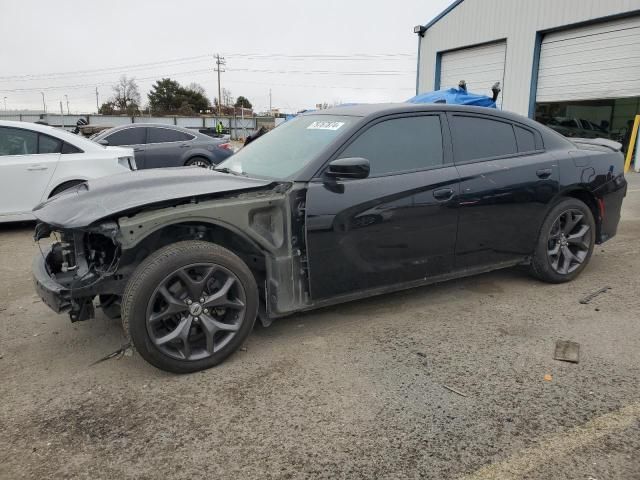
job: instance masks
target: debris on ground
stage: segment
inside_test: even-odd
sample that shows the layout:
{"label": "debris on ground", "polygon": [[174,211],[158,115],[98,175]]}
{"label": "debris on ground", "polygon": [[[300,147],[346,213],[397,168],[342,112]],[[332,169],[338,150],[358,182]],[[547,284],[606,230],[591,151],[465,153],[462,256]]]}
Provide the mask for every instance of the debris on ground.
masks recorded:
{"label": "debris on ground", "polygon": [[576,342],[569,341],[557,340],[554,355],[554,360],[564,361],[574,363],[579,363],[579,352],[580,344]]}
{"label": "debris on ground", "polygon": [[546,381],[549,382],[553,380],[553,376],[550,374],[545,374],[543,378],[545,382]]}
{"label": "debris on ground", "polygon": [[452,387],[443,384],[442,386],[446,389],[463,397],[467,397],[468,396],[464,393]]}
{"label": "debris on ground", "polygon": [[115,351],[109,354],[90,364],[91,367],[97,364],[105,361],[112,358],[121,358],[124,356],[132,356],[133,352],[131,344],[126,344],[121,347]]}
{"label": "debris on ground", "polygon": [[581,299],[580,299],[579,303],[583,304],[587,304],[591,302],[594,298],[606,292],[612,288],[610,286],[606,286],[598,290],[587,295]]}

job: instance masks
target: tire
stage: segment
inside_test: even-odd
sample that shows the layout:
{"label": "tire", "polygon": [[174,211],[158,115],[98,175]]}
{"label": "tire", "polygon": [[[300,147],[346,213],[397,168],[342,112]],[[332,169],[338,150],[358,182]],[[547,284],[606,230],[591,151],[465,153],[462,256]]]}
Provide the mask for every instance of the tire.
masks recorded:
{"label": "tire", "polygon": [[185,166],[198,166],[204,168],[210,168],[212,165],[211,161],[204,157],[191,157],[185,164]]}
{"label": "tire", "polygon": [[591,257],[595,244],[596,224],[590,208],[582,201],[572,198],[566,198],[553,207],[543,222],[530,267],[530,271],[534,277],[549,283],[561,283],[570,281],[577,277],[587,265]]}
{"label": "tire", "polygon": [[122,314],[123,328],[142,357],[157,368],[174,373],[191,373],[212,367],[220,363],[241,346],[251,331],[257,316],[259,300],[257,286],[252,273],[244,262],[232,252],[220,246],[202,241],[181,241],[162,248],[145,259],[136,269],[127,283],[122,300]]}
{"label": "tire", "polygon": [[51,198],[60,193],[75,186],[79,185],[85,182],[86,181],[80,180],[72,180],[63,183],[59,185],[55,188],[53,190],[49,196],[49,198]]}

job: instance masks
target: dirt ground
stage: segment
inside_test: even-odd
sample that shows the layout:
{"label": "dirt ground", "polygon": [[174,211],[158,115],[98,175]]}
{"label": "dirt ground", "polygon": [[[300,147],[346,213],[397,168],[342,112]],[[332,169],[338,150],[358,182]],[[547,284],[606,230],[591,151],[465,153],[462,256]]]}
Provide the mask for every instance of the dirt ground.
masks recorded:
{"label": "dirt ground", "polygon": [[[135,354],[90,365],[125,343],[120,325],[98,313],[98,319],[74,324],[48,310],[34,294],[30,278],[30,262],[37,249],[31,239],[32,225],[4,225],[0,230],[0,479],[37,478],[181,478],[333,478],[596,479],[640,479],[640,334],[640,176],[632,174],[618,237],[597,248],[589,267],[574,283],[553,286],[537,282],[518,270],[508,270],[343,305],[281,320],[267,329],[258,326],[244,347],[220,367],[193,375],[179,376],[158,371]],[[577,341],[581,345],[579,365],[552,360],[557,339]],[[584,306],[578,299],[606,285],[612,289]],[[446,389],[445,385],[460,391],[465,397]]]}

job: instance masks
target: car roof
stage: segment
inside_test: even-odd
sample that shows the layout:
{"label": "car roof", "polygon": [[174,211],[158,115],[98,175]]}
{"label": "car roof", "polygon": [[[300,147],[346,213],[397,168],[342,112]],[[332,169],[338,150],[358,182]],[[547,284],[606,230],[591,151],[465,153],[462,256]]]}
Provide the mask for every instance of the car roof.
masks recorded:
{"label": "car roof", "polygon": [[375,117],[401,113],[424,112],[448,112],[446,111],[490,115],[504,118],[505,120],[514,121],[539,127],[541,125],[526,117],[510,112],[492,108],[462,105],[444,104],[424,104],[402,103],[383,103],[381,104],[362,104],[338,106],[323,110],[308,111],[302,114],[303,116],[322,115],[340,115],[362,117]]}
{"label": "car roof", "polygon": [[63,129],[53,126],[34,123],[21,121],[14,121],[0,120],[0,127],[8,127],[24,129],[49,135],[62,140],[84,150],[104,150],[104,147],[90,140],[79,135],[74,134]]}

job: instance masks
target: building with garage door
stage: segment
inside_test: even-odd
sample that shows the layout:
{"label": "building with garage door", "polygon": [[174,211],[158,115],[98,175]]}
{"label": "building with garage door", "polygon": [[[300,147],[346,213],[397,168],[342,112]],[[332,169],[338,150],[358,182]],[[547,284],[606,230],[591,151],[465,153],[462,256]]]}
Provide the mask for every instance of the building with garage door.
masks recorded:
{"label": "building with garage door", "polygon": [[491,95],[490,87],[499,80],[503,88],[497,101],[499,108],[530,116],[568,136],[610,138],[627,145],[634,116],[640,113],[640,0],[458,0],[426,25],[414,27],[419,39],[416,93],[457,86],[464,79],[470,92]]}

